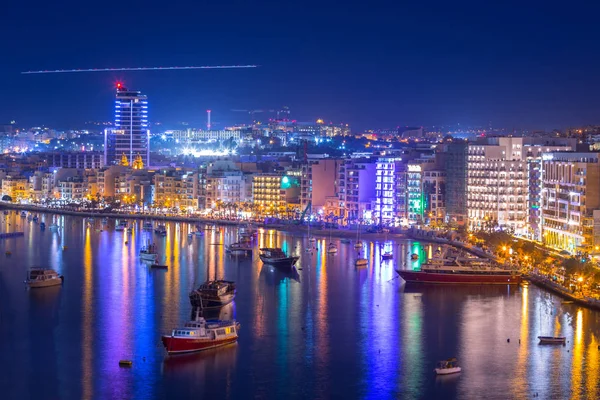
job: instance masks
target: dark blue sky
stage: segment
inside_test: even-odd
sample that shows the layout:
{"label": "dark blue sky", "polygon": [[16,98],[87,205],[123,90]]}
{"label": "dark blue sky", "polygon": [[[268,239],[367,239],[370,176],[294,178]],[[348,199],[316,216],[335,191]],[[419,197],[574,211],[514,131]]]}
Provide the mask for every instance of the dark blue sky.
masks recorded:
{"label": "dark blue sky", "polygon": [[[337,122],[346,121],[358,128],[380,128],[401,125],[471,124],[531,128],[549,128],[600,122],[600,101],[598,5],[572,2],[526,4],[522,2],[414,2],[402,5],[398,2],[256,2],[252,1],[160,2],[161,8],[148,1],[93,2],[10,1],[1,5],[0,24],[3,33],[0,42],[0,123],[14,119],[22,125],[45,124],[66,128],[79,125],[86,120],[111,120],[114,81],[123,80],[129,88],[141,90],[149,96],[151,120],[169,123],[180,121],[204,122],[204,110],[212,108],[214,120],[224,123],[248,120],[244,115],[232,113],[230,109],[275,108],[288,104],[296,120],[311,120],[320,117]],[[232,64],[261,64],[259,69],[230,70],[39,75],[19,75],[24,70],[74,68]]]}

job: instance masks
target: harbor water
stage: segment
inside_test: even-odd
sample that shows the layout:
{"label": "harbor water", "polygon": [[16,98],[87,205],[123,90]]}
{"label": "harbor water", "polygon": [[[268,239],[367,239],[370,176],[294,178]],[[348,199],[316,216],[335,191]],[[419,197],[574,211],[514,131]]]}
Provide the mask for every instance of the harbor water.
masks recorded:
{"label": "harbor water", "polygon": [[[262,264],[257,251],[249,258],[228,256],[224,245],[237,241],[238,227],[206,229],[203,236],[187,236],[196,228],[186,223],[166,223],[167,235],[163,237],[142,229],[143,221],[130,221],[133,230],[115,232],[115,219],[105,225],[98,219],[40,214],[47,229],[41,230],[40,225],[13,212],[1,216],[0,233],[22,231],[24,236],[0,240],[0,399],[247,399],[396,399],[444,398],[461,399],[581,398],[600,398],[600,313],[571,304],[562,304],[561,299],[533,285],[507,286],[404,285],[394,268],[417,268],[437,247],[407,240],[364,241],[363,255],[370,261],[366,269],[353,266],[358,253],[351,244],[333,238],[339,250],[334,256],[326,253],[329,238],[326,231],[313,251],[307,251],[308,239],[300,235],[261,229],[255,247],[279,247],[299,257],[298,269],[287,273]],[[239,320],[241,327],[238,344],[191,355],[167,356],[159,338],[190,318],[189,292],[209,277],[234,280],[238,288],[234,303],[221,310],[219,318]],[[50,267],[64,275],[64,285],[41,289],[27,289],[24,282],[28,268],[36,266]],[[166,270],[155,270],[140,261],[139,250],[149,242],[155,243]],[[433,371],[437,361],[456,356],[464,372],[437,378]],[[567,338],[566,346],[538,346],[538,335],[561,335]],[[382,253],[392,250],[395,259],[382,262]],[[119,367],[119,360],[132,360],[131,367]],[[412,253],[420,254],[419,261],[409,260]]]}

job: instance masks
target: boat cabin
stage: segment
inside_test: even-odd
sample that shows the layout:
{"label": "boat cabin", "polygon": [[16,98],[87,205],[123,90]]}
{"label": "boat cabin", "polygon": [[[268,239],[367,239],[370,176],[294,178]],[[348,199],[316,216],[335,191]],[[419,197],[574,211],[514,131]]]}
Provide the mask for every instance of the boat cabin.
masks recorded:
{"label": "boat cabin", "polygon": [[437,364],[437,368],[441,369],[445,369],[454,368],[458,367],[458,362],[456,358],[451,358],[446,360],[440,361]]}

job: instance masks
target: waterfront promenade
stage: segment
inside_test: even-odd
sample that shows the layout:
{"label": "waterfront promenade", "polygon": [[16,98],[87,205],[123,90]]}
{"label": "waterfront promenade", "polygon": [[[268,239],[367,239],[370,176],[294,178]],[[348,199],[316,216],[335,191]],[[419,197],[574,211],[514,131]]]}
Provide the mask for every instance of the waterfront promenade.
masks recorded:
{"label": "waterfront promenade", "polygon": [[[75,216],[99,218],[132,219],[180,222],[204,224],[211,224],[231,226],[237,226],[251,224],[267,229],[274,229],[280,231],[301,234],[308,234],[308,225],[304,224],[298,224],[298,220],[289,220],[277,223],[256,220],[222,219],[211,218],[195,216],[196,215],[188,216],[168,215],[149,213],[134,213],[111,211],[110,212],[89,210],[79,210],[63,208],[54,208],[31,205],[18,204],[5,202],[0,202],[0,209],[5,209]],[[341,238],[357,238],[357,231],[356,227],[350,228],[332,229],[324,228],[322,229],[312,225],[310,232],[312,236],[325,237],[329,236]],[[390,238],[405,238],[405,231],[398,231],[387,234],[383,233],[369,233],[364,231],[367,226],[361,226],[360,238],[370,240]]]}

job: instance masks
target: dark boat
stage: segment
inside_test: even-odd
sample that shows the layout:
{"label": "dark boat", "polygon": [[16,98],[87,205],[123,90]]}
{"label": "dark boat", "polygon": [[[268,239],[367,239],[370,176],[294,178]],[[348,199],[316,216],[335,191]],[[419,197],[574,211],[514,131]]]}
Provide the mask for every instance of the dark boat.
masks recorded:
{"label": "dark boat", "polygon": [[291,269],[300,257],[294,256],[289,256],[280,248],[261,248],[261,252],[262,252],[259,256],[262,262],[265,264],[283,268]]}
{"label": "dark boat", "polygon": [[151,264],[151,266],[149,267],[156,269],[168,269],[168,265],[158,264]]}
{"label": "dark boat", "polygon": [[423,268],[419,271],[407,270],[395,270],[407,283],[425,283],[448,284],[519,284],[523,278],[518,271],[497,268],[477,269],[470,267],[459,267],[457,268],[438,268],[434,269],[430,268]]}
{"label": "dark boat", "polygon": [[564,345],[566,342],[566,337],[562,337],[544,336],[538,336],[539,341],[540,340],[539,344],[559,344]]}
{"label": "dark boat", "polygon": [[219,280],[215,280],[211,281],[207,281],[201,285],[195,290],[191,292],[189,296],[192,307],[201,309],[208,308],[222,307],[232,302],[235,298],[236,290],[235,283],[231,281]]}
{"label": "dark boat", "polygon": [[396,269],[396,272],[408,283],[462,284],[488,284],[511,285],[520,283],[522,279],[521,273],[514,269],[501,266],[495,266],[488,260],[474,258],[455,256],[457,257],[434,257],[421,266],[421,270],[406,270]]}
{"label": "dark boat", "polygon": [[393,258],[393,253],[389,252],[385,252],[387,253],[383,253],[381,257],[383,261],[384,260],[392,260]]}

